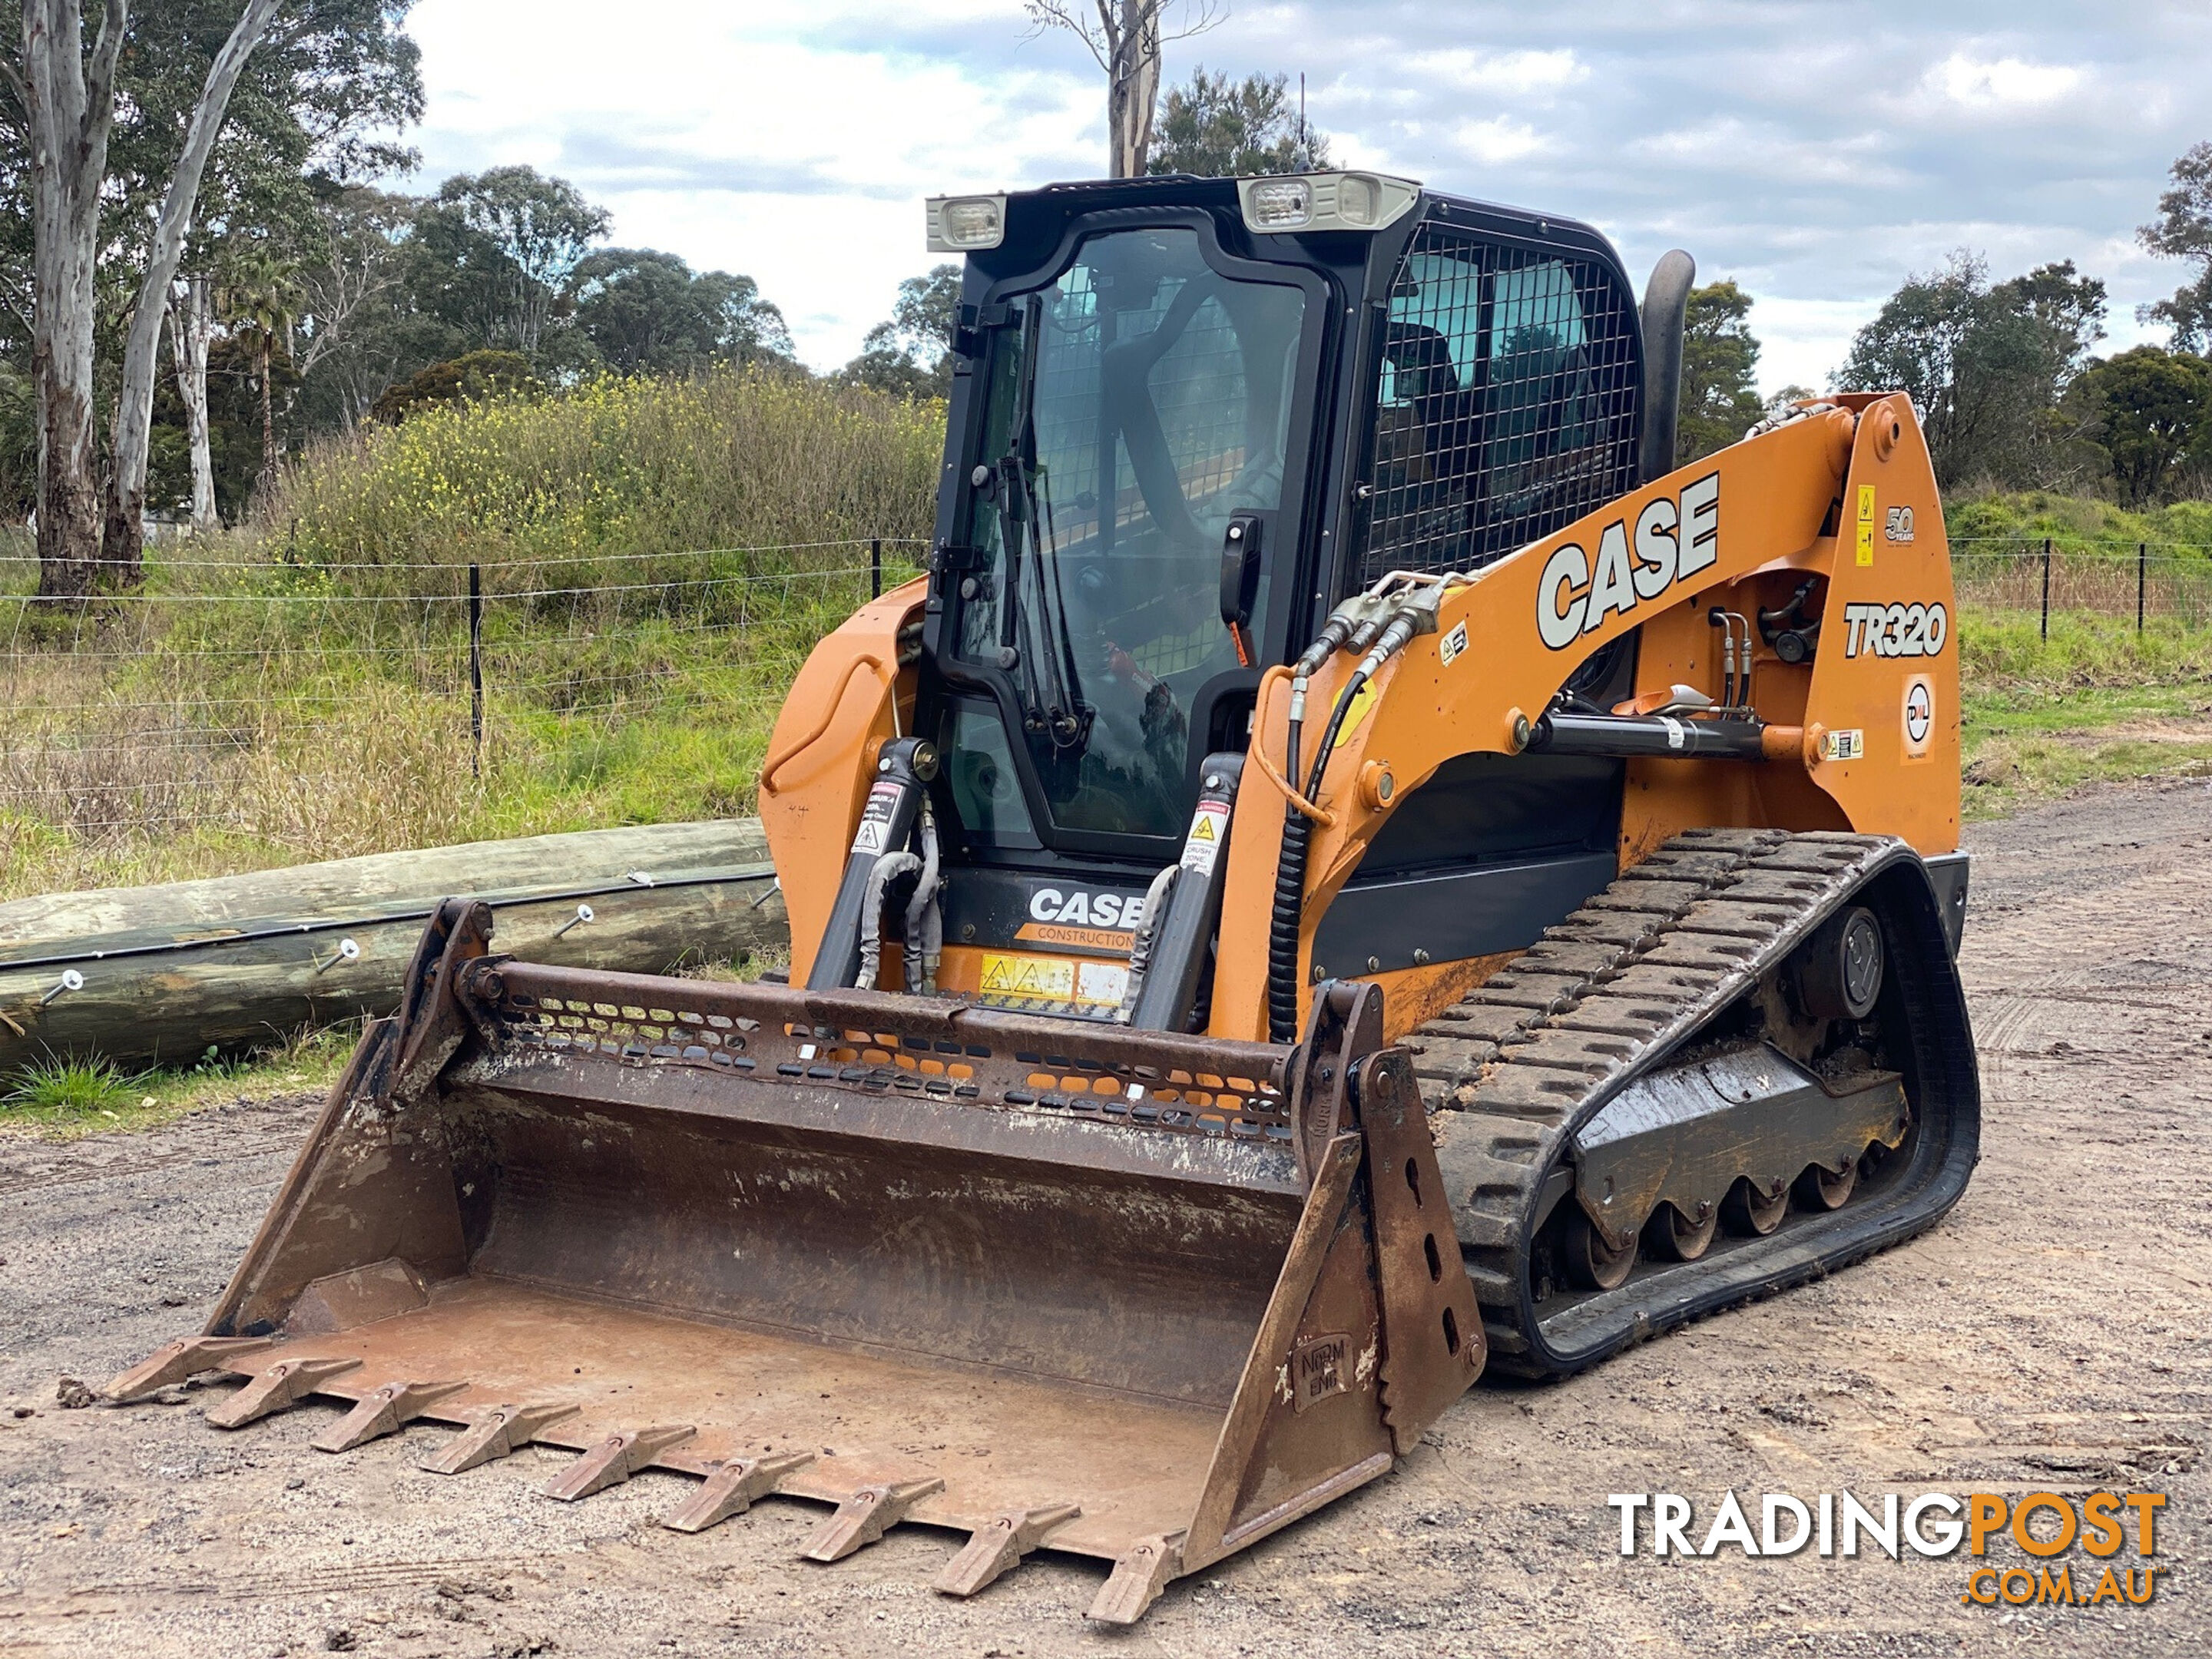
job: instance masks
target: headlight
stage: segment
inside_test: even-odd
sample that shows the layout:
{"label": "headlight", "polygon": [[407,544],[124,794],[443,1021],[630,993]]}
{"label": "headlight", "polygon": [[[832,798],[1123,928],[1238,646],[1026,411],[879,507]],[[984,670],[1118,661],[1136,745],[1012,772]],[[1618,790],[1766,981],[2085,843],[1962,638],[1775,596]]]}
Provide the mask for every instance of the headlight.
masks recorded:
{"label": "headlight", "polygon": [[1413,181],[1374,173],[1332,173],[1240,179],[1238,185],[1244,222],[1254,232],[1277,234],[1300,231],[1371,231],[1389,226],[1411,210],[1421,188]]}
{"label": "headlight", "polygon": [[1312,191],[1310,180],[1302,178],[1255,180],[1245,192],[1243,206],[1247,223],[1254,229],[1273,231],[1289,230],[1306,227],[1312,220]]}
{"label": "headlight", "polygon": [[1338,182],[1337,202],[1339,214],[1349,224],[1364,228],[1375,224],[1379,206],[1380,191],[1378,181],[1364,175],[1346,175]]}
{"label": "headlight", "polygon": [[934,197],[927,202],[927,243],[931,252],[964,252],[997,248],[1005,239],[1005,196]]}

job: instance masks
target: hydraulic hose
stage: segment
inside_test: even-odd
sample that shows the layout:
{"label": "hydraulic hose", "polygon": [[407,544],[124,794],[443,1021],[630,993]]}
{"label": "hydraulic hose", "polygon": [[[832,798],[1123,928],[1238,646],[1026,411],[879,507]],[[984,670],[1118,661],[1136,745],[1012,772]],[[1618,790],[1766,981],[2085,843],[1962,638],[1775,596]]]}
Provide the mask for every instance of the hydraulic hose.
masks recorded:
{"label": "hydraulic hose", "polygon": [[[1295,1041],[1297,1024],[1297,948],[1302,921],[1304,888],[1313,823],[1297,806],[1288,806],[1270,921],[1268,1000],[1270,1041],[1285,1043]],[[1318,748],[1304,791],[1306,799],[1314,801],[1352,702],[1370,677],[1364,662],[1340,691]],[[1297,759],[1294,749],[1288,758],[1295,769]],[[1285,774],[1295,780],[1294,769]]]}
{"label": "hydraulic hose", "polygon": [[903,981],[909,994],[933,995],[942,947],[942,913],[939,900],[942,885],[941,850],[932,805],[925,795],[919,810],[917,838],[921,848],[919,877],[904,914]]}
{"label": "hydraulic hose", "polygon": [[1157,872],[1148,887],[1133,940],[1124,994],[1115,1015],[1117,1021],[1126,1024],[1130,1021],[1146,977],[1169,895],[1179,874],[1180,865],[1170,865]]}
{"label": "hydraulic hose", "polygon": [[915,854],[903,850],[886,853],[876,860],[870,872],[862,921],[859,969],[854,982],[858,989],[878,989],[880,967],[882,918],[890,883],[902,876],[921,872],[922,860]]}
{"label": "hydraulic hose", "polygon": [[[1348,639],[1371,645],[1337,698],[1316,753],[1304,793],[1307,801],[1317,800],[1321,783],[1354,699],[1384,663],[1413,637],[1419,623],[1412,611],[1401,610],[1378,630],[1370,623],[1357,629],[1340,607],[1294,669],[1285,777],[1295,784],[1298,776],[1298,750],[1307,676]],[[1287,1044],[1297,1040],[1299,982],[1297,963],[1305,879],[1312,823],[1297,805],[1287,806],[1269,923],[1267,976],[1269,1041]]]}
{"label": "hydraulic hose", "polygon": [[1269,1041],[1285,1045],[1296,1040],[1297,1008],[1297,967],[1304,872],[1311,822],[1295,806],[1287,808],[1270,918],[1267,992]]}

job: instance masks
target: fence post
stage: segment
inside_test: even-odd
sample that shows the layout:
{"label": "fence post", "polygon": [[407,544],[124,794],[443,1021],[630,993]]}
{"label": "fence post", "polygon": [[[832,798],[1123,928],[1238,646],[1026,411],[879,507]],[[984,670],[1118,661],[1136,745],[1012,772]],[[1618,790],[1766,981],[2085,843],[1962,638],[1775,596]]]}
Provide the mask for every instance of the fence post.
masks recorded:
{"label": "fence post", "polygon": [[872,538],[872,599],[880,599],[882,592],[882,556],[880,538]]}
{"label": "fence post", "polygon": [[468,568],[469,672],[471,689],[471,776],[481,778],[483,731],[483,700],[482,660],[482,600],[480,567],[472,560]]}
{"label": "fence post", "polygon": [[2139,543],[2138,554],[2137,629],[2139,636],[2144,630],[2146,581],[2147,576],[2147,543]]}
{"label": "fence post", "polygon": [[2051,592],[2052,541],[2051,538],[2044,538],[2042,565],[2040,637],[2047,642]]}

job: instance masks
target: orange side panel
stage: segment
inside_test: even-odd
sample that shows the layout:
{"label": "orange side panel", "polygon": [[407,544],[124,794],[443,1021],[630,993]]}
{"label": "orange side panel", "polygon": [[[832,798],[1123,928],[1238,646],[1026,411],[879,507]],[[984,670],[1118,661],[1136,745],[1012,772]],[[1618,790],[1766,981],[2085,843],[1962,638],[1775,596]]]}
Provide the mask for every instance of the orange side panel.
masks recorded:
{"label": "orange side panel", "polygon": [[[1709,826],[1775,827],[1802,830],[1850,829],[1840,807],[1810,780],[1802,764],[1651,759],[1626,763],[1620,843],[1620,867],[1629,868],[1684,830]],[[1833,556],[1833,538],[1822,537],[1804,551],[1777,559],[1737,580],[1701,591],[1694,604],[1676,606],[1645,623],[1638,641],[1637,693],[1656,701],[1674,684],[1687,684],[1719,700],[1726,689],[1720,631],[1709,616],[1715,608],[1735,613],[1755,627],[1759,611],[1783,609],[1809,574],[1826,574]],[[1802,727],[1812,674],[1812,665],[1784,664],[1755,631],[1751,702],[1759,718],[1773,726]]]}
{"label": "orange side panel", "polygon": [[1905,396],[1849,399],[1864,405],[1844,490],[1833,569],[1807,708],[1808,741],[1839,757],[1816,759],[1810,775],[1858,830],[1899,836],[1924,854],[1952,851],[1958,846],[1960,796],[1958,618],[1946,532],[1928,450]]}
{"label": "orange side panel", "polygon": [[926,597],[927,579],[919,577],[871,602],[818,643],[793,683],[776,722],[762,772],[758,808],[787,905],[791,927],[793,983],[803,983],[834,905],[847,854],[871,781],[874,758],[882,744],[911,728],[915,674],[898,671],[898,633],[916,616]]}

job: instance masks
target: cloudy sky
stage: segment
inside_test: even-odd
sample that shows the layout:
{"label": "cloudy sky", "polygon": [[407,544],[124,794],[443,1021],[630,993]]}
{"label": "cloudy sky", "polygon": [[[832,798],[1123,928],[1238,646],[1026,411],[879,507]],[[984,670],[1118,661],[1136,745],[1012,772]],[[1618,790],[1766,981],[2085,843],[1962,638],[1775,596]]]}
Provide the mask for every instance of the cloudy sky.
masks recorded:
{"label": "cloudy sky", "polygon": [[[1997,276],[2068,257],[2112,286],[2113,344],[2143,339],[2133,308],[2177,287],[2181,272],[2134,246],[2174,156],[2212,131],[2212,0],[1936,0],[1904,5],[1842,0],[1598,0],[1542,7],[1462,0],[1230,0],[1224,21],[1167,49],[1170,81],[1194,67],[1307,76],[1309,114],[1345,162],[1402,173],[1456,192],[1583,217],[1607,231],[1639,275],[1668,246],[1688,247],[1705,279],[1733,276],[1754,295],[1765,386],[1823,382],[1855,330],[1903,278],[1963,246],[1984,252]],[[665,0],[634,15],[592,0],[421,0],[412,16],[429,93],[418,188],[457,171],[520,161],[570,179],[613,213],[615,240],[753,276],[789,318],[803,357],[819,368],[842,362],[888,309],[898,279],[927,268],[920,201],[927,193],[1092,176],[1103,168],[1103,76],[1073,38],[1029,30],[1019,0]]]}

